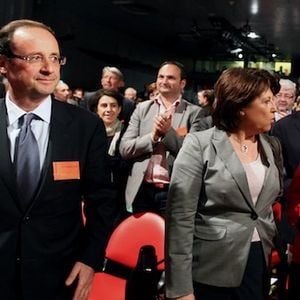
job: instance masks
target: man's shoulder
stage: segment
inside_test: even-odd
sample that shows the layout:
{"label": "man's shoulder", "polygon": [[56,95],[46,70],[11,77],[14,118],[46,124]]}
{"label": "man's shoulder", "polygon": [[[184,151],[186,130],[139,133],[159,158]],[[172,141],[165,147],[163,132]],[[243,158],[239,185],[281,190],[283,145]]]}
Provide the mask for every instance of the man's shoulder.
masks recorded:
{"label": "man's shoulder", "polygon": [[181,99],[182,104],[189,110],[193,112],[200,112],[201,110],[201,108],[199,106],[192,103],[185,99]]}
{"label": "man's shoulder", "polygon": [[193,133],[189,133],[190,136],[192,136],[198,140],[202,144],[209,144],[214,137],[215,139],[215,135],[218,133],[215,131],[219,131],[216,127],[212,127],[210,128],[205,130],[192,132]]}
{"label": "man's shoulder", "polygon": [[84,93],[84,97],[83,97],[85,101],[89,101],[97,92],[98,90],[94,91],[87,91]]}
{"label": "man's shoulder", "polygon": [[221,135],[219,134],[224,132],[218,129],[214,126],[210,128],[205,130],[195,132],[191,133],[202,139],[204,138],[206,139],[204,140],[209,139],[216,137],[218,138],[218,135]]}
{"label": "man's shoulder", "polygon": [[78,138],[83,141],[88,139],[92,137],[97,131],[97,135],[100,131],[103,138],[105,135],[105,127],[103,122],[100,117],[96,114],[79,107],[70,104],[57,101],[53,99],[53,107],[51,121],[56,128],[61,127],[65,128],[64,130],[70,131],[70,133],[77,135]]}
{"label": "man's shoulder", "polygon": [[191,102],[183,98],[180,100],[185,103],[185,105],[194,107],[198,107],[199,109],[199,106],[194,104],[194,103]]}
{"label": "man's shoulder", "polygon": [[273,129],[277,130],[276,129],[289,127],[291,124],[296,122],[300,124],[300,111],[296,111],[289,115],[282,118],[274,123],[273,128]]}
{"label": "man's shoulder", "polygon": [[67,103],[63,102],[53,99],[53,104],[54,114],[57,110],[58,113],[58,111],[66,116],[68,115],[81,121],[86,120],[96,121],[100,119],[99,118],[96,114],[92,112],[77,106]]}
{"label": "man's shoulder", "polygon": [[136,103],[132,100],[129,99],[125,97],[123,97],[123,105],[134,106],[135,106]]}
{"label": "man's shoulder", "polygon": [[153,100],[145,100],[141,102],[137,102],[139,103],[137,105],[142,108],[145,107],[151,106],[151,105],[155,104],[155,101]]}
{"label": "man's shoulder", "polygon": [[147,100],[137,103],[136,107],[138,108],[138,111],[146,111],[155,104],[155,101],[151,100]]}

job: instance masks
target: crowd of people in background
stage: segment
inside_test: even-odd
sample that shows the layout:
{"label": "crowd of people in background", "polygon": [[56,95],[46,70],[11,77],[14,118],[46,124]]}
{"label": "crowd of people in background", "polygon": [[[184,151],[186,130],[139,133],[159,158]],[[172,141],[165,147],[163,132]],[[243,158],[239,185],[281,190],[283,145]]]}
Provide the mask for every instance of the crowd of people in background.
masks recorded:
{"label": "crowd of people in background", "polygon": [[[81,87],[70,88],[67,78],[61,81],[59,71],[65,60],[60,56],[58,44],[52,30],[41,23],[25,20],[9,24],[0,30],[0,69],[2,77],[0,113],[1,117],[0,131],[3,148],[0,165],[0,228],[0,257],[7,267],[5,272],[0,271],[0,289],[8,299],[41,299],[41,290],[50,292],[47,299],[72,299],[70,295],[75,293],[77,299],[87,299],[93,273],[102,267],[95,259],[103,259],[106,241],[112,229],[131,213],[153,212],[166,218],[166,297],[179,300],[232,300],[268,300],[270,276],[269,268],[270,258],[277,232],[275,222],[279,227],[280,243],[276,245],[281,254],[279,300],[299,300],[300,254],[300,98],[296,84],[290,78],[279,79],[277,75],[265,70],[236,68],[229,68],[223,72],[212,87],[195,91],[199,102],[195,105],[183,95],[188,79],[183,65],[176,61],[165,61],[159,66],[155,82],[145,84],[145,91],[139,92],[133,85],[127,86],[122,71],[113,65],[102,68],[98,90],[90,92]],[[17,137],[25,122],[14,117],[33,113],[37,115],[30,126],[40,147],[41,160],[39,185],[46,189],[36,188],[32,202],[21,214],[15,206],[8,208],[2,203],[4,198],[14,203],[20,201],[22,197],[11,192],[16,185],[4,183],[6,174],[13,178],[15,153],[12,146],[19,142]],[[62,225],[63,235],[58,228],[50,233],[57,244],[52,252],[43,247],[50,241],[43,237],[44,246],[39,246],[41,236],[52,223]],[[39,286],[36,292],[24,290],[23,262]],[[56,273],[60,282],[46,285],[38,274],[50,271],[49,281]],[[281,203],[283,219],[275,220],[271,207],[276,201]],[[82,198],[85,202],[86,227],[79,218]],[[30,223],[31,217],[41,229],[40,233],[24,225]],[[47,256],[48,250],[54,263],[41,263]],[[26,239],[22,234],[32,235],[32,246]],[[66,225],[60,214],[68,219],[73,227]],[[21,219],[21,227],[15,228],[14,221]],[[7,243],[6,230],[13,236]],[[64,234],[72,236],[63,244]],[[58,261],[65,267],[58,271]],[[38,81],[35,86],[28,78]],[[35,253],[40,260],[35,264]],[[7,278],[7,269],[12,270]]]}

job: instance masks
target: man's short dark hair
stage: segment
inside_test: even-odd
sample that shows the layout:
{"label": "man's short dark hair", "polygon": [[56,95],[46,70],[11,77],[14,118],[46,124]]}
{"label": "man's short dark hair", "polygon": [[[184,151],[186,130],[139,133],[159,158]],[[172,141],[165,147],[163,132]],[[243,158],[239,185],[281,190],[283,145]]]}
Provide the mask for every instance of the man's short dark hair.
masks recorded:
{"label": "man's short dark hair", "polygon": [[44,29],[48,31],[54,36],[56,36],[54,32],[51,28],[44,24],[40,22],[35,21],[26,19],[21,19],[19,20],[11,21],[0,29],[0,55],[8,55],[12,54],[11,51],[11,41],[16,30],[22,27],[36,27]]}
{"label": "man's short dark hair", "polygon": [[166,61],[162,63],[159,68],[160,69],[164,66],[169,64],[177,66],[180,70],[180,73],[181,79],[186,79],[187,77],[187,73],[186,75],[185,69],[183,64],[177,61]]}

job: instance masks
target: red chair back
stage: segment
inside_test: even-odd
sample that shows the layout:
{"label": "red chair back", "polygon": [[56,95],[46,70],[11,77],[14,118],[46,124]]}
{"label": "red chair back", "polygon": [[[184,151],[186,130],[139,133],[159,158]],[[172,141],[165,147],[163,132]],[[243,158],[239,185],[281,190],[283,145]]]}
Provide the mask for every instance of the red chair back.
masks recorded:
{"label": "red chair back", "polygon": [[[158,270],[164,270],[164,243],[165,221],[160,215],[149,212],[132,215],[119,224],[110,237],[106,250],[106,259],[132,269],[136,267],[141,247],[148,245],[152,245],[155,249],[157,257],[158,265]],[[104,272],[96,273],[93,284],[92,290],[90,294],[89,300],[102,300],[106,299],[113,300],[125,300],[126,279],[120,278]]]}
{"label": "red chair back", "polygon": [[[146,245],[151,245],[155,248],[158,261],[163,261],[164,257],[164,237],[165,223],[163,218],[156,214],[149,212],[145,213],[135,214],[124,220],[114,231],[109,241],[106,251],[106,257],[114,261],[121,263],[126,266],[133,268],[136,266],[140,248]],[[158,266],[159,269],[164,269],[164,264],[163,263]]]}

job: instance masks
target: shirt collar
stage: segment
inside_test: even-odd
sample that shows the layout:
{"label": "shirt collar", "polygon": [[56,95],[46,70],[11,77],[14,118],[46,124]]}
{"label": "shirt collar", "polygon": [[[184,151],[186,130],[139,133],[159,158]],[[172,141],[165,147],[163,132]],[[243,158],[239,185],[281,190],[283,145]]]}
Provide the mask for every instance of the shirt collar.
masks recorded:
{"label": "shirt collar", "polygon": [[[165,108],[165,105],[160,95],[158,95],[158,97],[153,100],[159,105],[163,105]],[[182,95],[178,95],[180,96],[173,102],[171,106],[175,106],[175,108],[178,106],[181,101],[182,97]]]}
{"label": "shirt collar", "polygon": [[[6,93],[5,101],[8,117],[8,125],[11,125],[23,115],[27,113],[27,112],[22,109],[18,106],[10,99],[9,92]],[[38,107],[37,107],[32,111],[30,111],[39,117],[44,121],[48,123],[50,123],[51,111],[51,96],[49,95],[40,103]]]}

